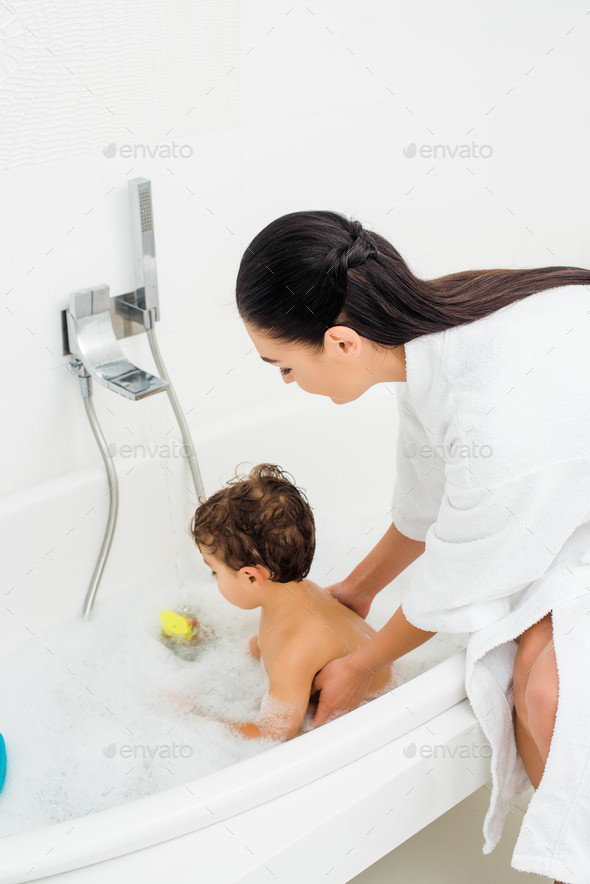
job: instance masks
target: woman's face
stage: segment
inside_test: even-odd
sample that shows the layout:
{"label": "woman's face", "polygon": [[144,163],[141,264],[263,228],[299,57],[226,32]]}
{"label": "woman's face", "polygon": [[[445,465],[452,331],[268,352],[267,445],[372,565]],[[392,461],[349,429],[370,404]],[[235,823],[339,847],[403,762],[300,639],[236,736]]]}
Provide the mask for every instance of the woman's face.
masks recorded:
{"label": "woman's face", "polygon": [[286,384],[294,382],[303,390],[309,393],[326,396],[339,405],[358,399],[375,382],[391,380],[405,380],[405,372],[403,377],[391,377],[391,366],[386,373],[383,360],[369,343],[352,330],[342,326],[335,326],[327,331],[324,342],[324,350],[318,352],[301,344],[288,344],[278,341],[267,334],[256,330],[246,324],[246,330],[261,358],[278,368]]}

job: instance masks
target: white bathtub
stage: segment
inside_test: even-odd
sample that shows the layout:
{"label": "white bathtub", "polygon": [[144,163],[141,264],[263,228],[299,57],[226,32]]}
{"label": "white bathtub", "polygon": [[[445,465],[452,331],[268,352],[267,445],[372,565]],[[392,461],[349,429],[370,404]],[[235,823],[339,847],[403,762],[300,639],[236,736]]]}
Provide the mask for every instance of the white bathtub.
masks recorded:
{"label": "white bathtub", "polygon": [[[346,882],[485,783],[490,777],[490,760],[482,753],[466,758],[455,747],[487,743],[464,692],[464,651],[456,653],[386,695],[318,729],[189,784],[77,819],[0,840],[0,883],[47,879],[67,883],[116,882],[204,881],[208,884],[318,881]],[[225,420],[205,431],[192,427],[208,494],[230,476],[239,461],[280,463],[307,491],[311,504],[325,519],[331,508],[375,511],[375,531],[342,537],[342,555],[328,570],[321,558],[321,529],[318,533],[318,571],[309,575],[323,586],[345,576],[386,529],[393,480],[396,421],[394,384],[374,388],[359,401],[340,408],[320,397],[292,396],[290,387],[275,407]],[[0,642],[36,640],[36,632],[79,611],[101,542],[107,513],[106,480],[97,451],[96,466],[73,472],[0,501],[0,529],[3,542],[3,605],[0,614]],[[121,502],[115,539],[96,603],[155,571],[171,567],[172,541],[160,470],[150,459],[117,459]],[[176,517],[181,529],[181,559],[194,561],[195,551],[186,529],[192,508],[187,462],[179,459],[173,482]],[[395,611],[407,582],[407,572],[377,597]],[[411,753],[410,744],[448,746],[434,758]],[[108,403],[114,394],[100,390],[96,404]],[[84,408],[73,392],[71,408]],[[89,451],[96,444],[88,431]]]}

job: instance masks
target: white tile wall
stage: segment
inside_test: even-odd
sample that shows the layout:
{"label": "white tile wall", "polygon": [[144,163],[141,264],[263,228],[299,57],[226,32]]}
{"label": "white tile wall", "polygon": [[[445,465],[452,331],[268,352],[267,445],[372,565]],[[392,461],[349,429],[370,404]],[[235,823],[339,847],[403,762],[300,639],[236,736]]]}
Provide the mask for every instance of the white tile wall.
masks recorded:
{"label": "white tile wall", "polygon": [[[158,333],[163,356],[193,427],[294,394],[253,352],[233,306],[235,279],[241,255],[253,236],[276,216],[296,210],[330,208],[352,215],[393,241],[418,275],[433,276],[471,267],[512,267],[548,264],[590,265],[590,238],[587,219],[590,185],[586,152],[590,121],[584,110],[590,60],[585,44],[586,10],[578,0],[551,6],[502,2],[485,12],[464,0],[449,7],[434,3],[393,5],[385,0],[365,4],[321,0],[304,7],[274,0],[242,0],[241,12],[242,126],[181,139],[193,147],[192,158],[131,160],[91,153],[34,165],[25,164],[0,172],[0,235],[2,243],[0,349],[0,493],[9,494],[79,467],[101,465],[74,379],[67,373],[61,350],[60,314],[71,290],[106,281],[115,295],[133,289],[126,180],[141,175],[152,179],[161,311]],[[142,427],[134,404],[98,388],[95,401],[107,434],[120,444]],[[493,145],[490,159],[404,157],[402,149],[408,145],[472,143]],[[121,342],[124,350],[143,367],[154,368],[144,335]]]}
{"label": "white tile wall", "polygon": [[[74,0],[62,0],[55,9],[40,0],[16,0],[0,9],[0,78],[3,137],[0,141],[0,168],[10,168],[22,163],[38,163],[134,142],[158,141],[163,133],[198,134],[238,124],[240,109],[240,55],[237,49],[240,37],[240,0],[217,0],[216,4],[178,2],[165,4],[154,0],[127,0],[126,4],[103,0],[99,6]],[[215,101],[208,97],[215,88]]]}

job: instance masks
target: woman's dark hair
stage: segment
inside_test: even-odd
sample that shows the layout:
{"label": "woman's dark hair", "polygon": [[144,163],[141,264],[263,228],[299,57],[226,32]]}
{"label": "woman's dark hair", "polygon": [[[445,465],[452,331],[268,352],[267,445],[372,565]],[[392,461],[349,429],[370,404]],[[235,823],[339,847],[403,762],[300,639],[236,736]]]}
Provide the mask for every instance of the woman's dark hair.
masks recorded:
{"label": "woman's dark hair", "polygon": [[561,286],[590,283],[590,270],[577,267],[555,266],[526,269],[496,269],[463,271],[429,280],[418,279],[392,244],[379,234],[366,232],[360,222],[333,211],[304,211],[283,215],[266,226],[252,241],[242,257],[236,282],[236,301],[241,318],[255,329],[286,343],[300,343],[317,350],[323,349],[324,331],[336,325],[347,326],[374,343],[388,347],[400,346],[420,336],[472,322],[539,291]]}
{"label": "woman's dark hair", "polygon": [[235,475],[225,486],[200,504],[191,520],[190,530],[196,544],[235,572],[248,565],[262,565],[270,570],[272,580],[279,583],[298,582],[309,573],[315,550],[315,526],[313,514],[303,490],[292,483],[285,472],[277,465],[263,463],[254,467],[247,476]]}

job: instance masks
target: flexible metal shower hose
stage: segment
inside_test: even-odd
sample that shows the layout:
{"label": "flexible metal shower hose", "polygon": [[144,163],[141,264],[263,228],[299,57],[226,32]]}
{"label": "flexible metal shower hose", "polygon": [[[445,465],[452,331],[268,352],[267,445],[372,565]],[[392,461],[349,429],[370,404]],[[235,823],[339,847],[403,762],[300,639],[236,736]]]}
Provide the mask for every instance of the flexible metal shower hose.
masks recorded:
{"label": "flexible metal shower hose", "polygon": [[152,316],[152,327],[147,330],[148,339],[154,360],[160,377],[170,382],[167,391],[173,409],[179,424],[184,441],[189,450],[188,460],[194,483],[198,502],[204,497],[204,489],[197,459],[189,428],[174,389],[162,360],[154,328],[155,312],[153,308],[149,311]]}
{"label": "flexible metal shower hose", "polygon": [[113,460],[107,453],[107,444],[98,421],[92,400],[91,377],[84,379],[87,385],[88,395],[84,395],[83,399],[90,424],[103,458],[108,478],[110,499],[107,525],[103,542],[95,568],[92,576],[83,607],[83,616],[87,617],[92,609],[97,590],[110,549],[114,534],[118,510],[119,493],[117,476]]}
{"label": "flexible metal shower hose", "polygon": [[[119,492],[117,476],[113,460],[107,453],[107,444],[99,424],[92,400],[91,377],[80,377],[84,403],[90,424],[103,458],[108,478],[110,499],[107,525],[103,542],[87,593],[83,608],[83,616],[88,617],[92,609],[101,577],[105,566],[112,542],[118,513]],[[148,339],[159,376],[170,383],[167,392],[180,427],[184,442],[189,451],[188,460],[195,487],[197,502],[205,497],[203,484],[189,428],[174,389],[164,366],[153,326],[155,319],[155,311],[151,310],[152,328],[147,329]]]}

